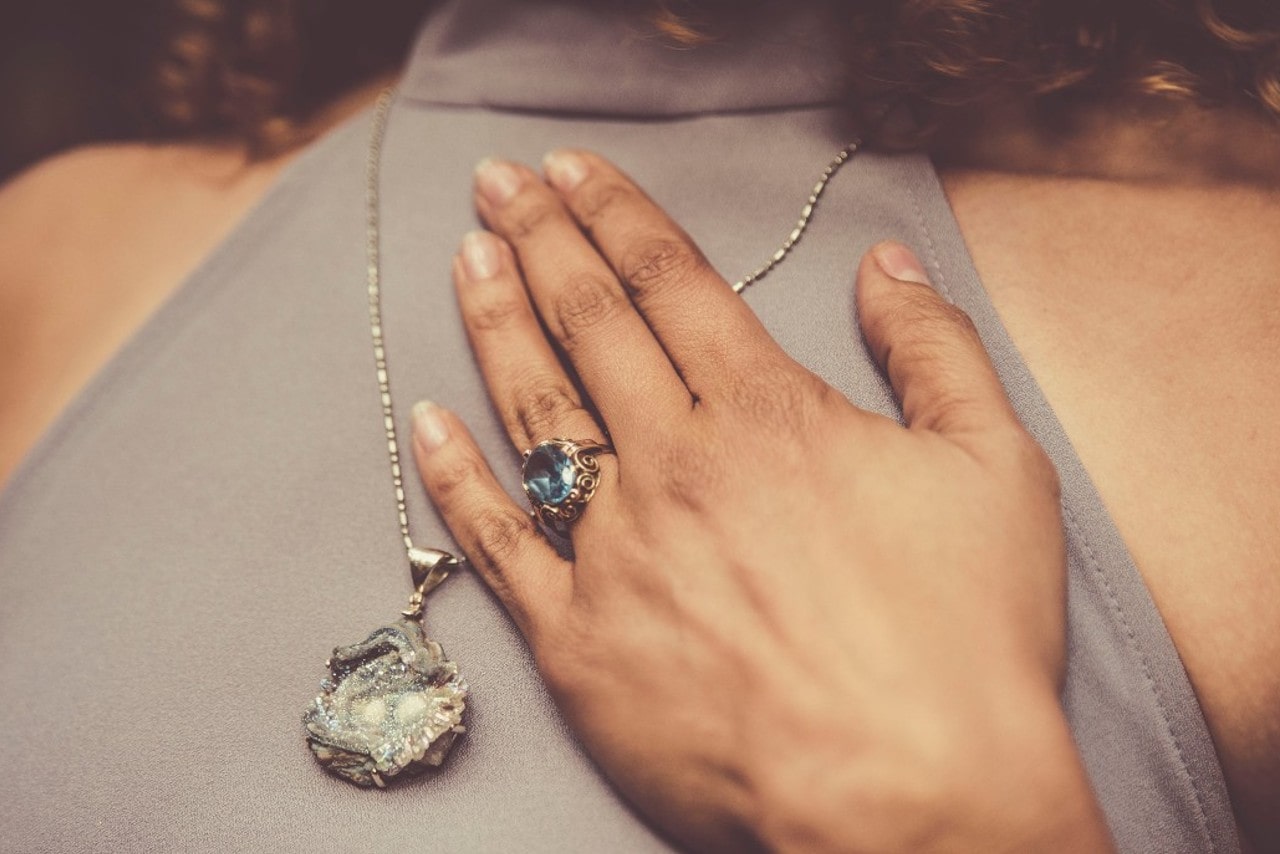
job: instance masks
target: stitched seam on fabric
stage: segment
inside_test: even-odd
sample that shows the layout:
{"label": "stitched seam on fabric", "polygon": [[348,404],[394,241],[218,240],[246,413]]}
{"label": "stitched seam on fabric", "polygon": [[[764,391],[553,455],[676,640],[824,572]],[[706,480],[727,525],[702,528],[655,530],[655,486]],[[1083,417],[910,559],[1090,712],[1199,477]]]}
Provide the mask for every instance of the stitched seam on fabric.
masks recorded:
{"label": "stitched seam on fabric", "polygon": [[[1101,581],[1109,603],[1126,636],[1126,643],[1137,656],[1142,674],[1159,711],[1166,732],[1172,742],[1179,765],[1192,790],[1203,836],[1213,852],[1219,850],[1209,826],[1206,808],[1200,788],[1187,762],[1182,746],[1175,732],[1163,697],[1152,675],[1147,657],[1140,645],[1106,571],[1098,560],[1091,544],[1065,499],[1062,505],[1069,527],[1082,544],[1090,567]],[[926,242],[930,267],[936,271],[938,289],[948,301],[954,303],[939,261],[936,244],[924,216],[919,197],[914,186],[907,184],[908,194],[911,200],[918,227]]]}
{"label": "stitched seam on fabric", "polygon": [[940,292],[948,302],[955,304],[947,284],[945,275],[938,260],[938,254],[935,241],[928,227],[923,214],[923,209],[914,186],[907,184],[908,192],[916,218],[918,228],[925,239],[928,251],[928,260],[935,273],[936,283]]}
{"label": "stitched seam on fabric", "polygon": [[1141,671],[1159,710],[1166,731],[1172,743],[1182,771],[1185,775],[1194,795],[1199,823],[1205,839],[1213,851],[1219,850],[1209,827],[1206,808],[1195,776],[1191,771],[1179,740],[1173,728],[1172,722],[1162,695],[1152,675],[1147,657],[1140,646],[1122,605],[1112,586],[1106,571],[1098,560],[1090,543],[1070,506],[1064,501],[1062,505],[1069,527],[1082,544],[1090,568],[1102,583],[1110,605],[1124,631],[1127,644],[1138,657]]}

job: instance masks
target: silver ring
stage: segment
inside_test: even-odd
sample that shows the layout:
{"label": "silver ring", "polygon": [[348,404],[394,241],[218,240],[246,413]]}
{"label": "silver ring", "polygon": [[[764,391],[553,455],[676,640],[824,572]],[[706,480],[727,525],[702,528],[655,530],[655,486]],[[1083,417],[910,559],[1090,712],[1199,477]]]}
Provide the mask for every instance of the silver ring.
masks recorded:
{"label": "silver ring", "polygon": [[587,440],[574,440],[554,438],[541,442],[523,453],[522,483],[537,518],[555,530],[562,531],[572,522],[578,519],[598,487],[600,467],[597,455],[614,452],[610,446]]}

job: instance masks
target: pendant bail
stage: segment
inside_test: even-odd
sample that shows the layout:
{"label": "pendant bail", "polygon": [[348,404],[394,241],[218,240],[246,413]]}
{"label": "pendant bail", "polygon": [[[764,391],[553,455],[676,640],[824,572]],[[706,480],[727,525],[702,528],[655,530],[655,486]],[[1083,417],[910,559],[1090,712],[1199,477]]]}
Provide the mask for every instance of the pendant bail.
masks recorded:
{"label": "pendant bail", "polygon": [[448,552],[436,549],[415,547],[408,550],[412,579],[415,589],[410,599],[408,608],[402,612],[405,617],[419,620],[423,615],[423,608],[425,597],[445,580],[452,569],[463,564],[460,559]]}

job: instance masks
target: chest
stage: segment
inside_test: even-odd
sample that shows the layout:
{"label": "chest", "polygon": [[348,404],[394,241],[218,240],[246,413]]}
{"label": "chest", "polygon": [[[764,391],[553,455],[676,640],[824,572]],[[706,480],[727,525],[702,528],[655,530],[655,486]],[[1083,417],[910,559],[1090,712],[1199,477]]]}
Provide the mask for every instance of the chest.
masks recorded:
{"label": "chest", "polygon": [[1280,838],[1274,806],[1280,796],[1280,545],[1280,349],[1280,249],[1272,238],[1280,224],[1280,200],[1240,191],[1122,189],[1085,182],[1050,184],[1028,180],[960,175],[946,178],[949,195],[980,275],[996,308],[1098,487],[1161,612],[1200,700],[1219,753],[1242,830],[1256,841]]}

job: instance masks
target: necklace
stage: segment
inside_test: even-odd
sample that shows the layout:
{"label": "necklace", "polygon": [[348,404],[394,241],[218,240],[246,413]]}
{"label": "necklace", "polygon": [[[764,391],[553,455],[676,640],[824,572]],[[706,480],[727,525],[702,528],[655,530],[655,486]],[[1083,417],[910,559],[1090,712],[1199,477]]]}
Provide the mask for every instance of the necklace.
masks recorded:
{"label": "necklace", "polygon": [[[383,334],[380,253],[380,171],[384,138],[395,90],[382,91],[374,108],[366,161],[366,246],[369,325],[399,526],[414,588],[402,618],[379,628],[358,644],[336,648],[325,666],[330,670],[303,716],[307,742],[319,762],[328,771],[358,785],[384,787],[391,778],[413,777],[441,764],[457,736],[466,730],[462,722],[468,689],[456,664],[448,660],[439,644],[425,637],[423,626],[425,597],[464,561],[443,550],[416,547],[410,534],[401,462]],[[766,262],[732,286],[737,294],[768,275],[791,251],[804,234],[829,181],[859,148],[857,139],[839,151],[820,176],[788,237]]]}

